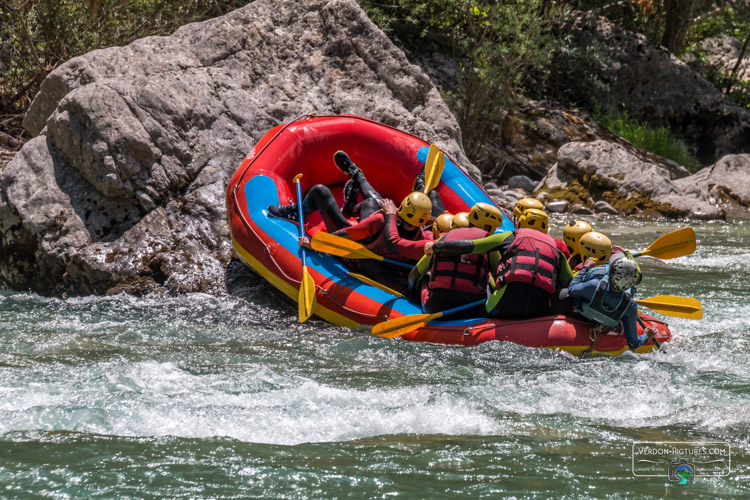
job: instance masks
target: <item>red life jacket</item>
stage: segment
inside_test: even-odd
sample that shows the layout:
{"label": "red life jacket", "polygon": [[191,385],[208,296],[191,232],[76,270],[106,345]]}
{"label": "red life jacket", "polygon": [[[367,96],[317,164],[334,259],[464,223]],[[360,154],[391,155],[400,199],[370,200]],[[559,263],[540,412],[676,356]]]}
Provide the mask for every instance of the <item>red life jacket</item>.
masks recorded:
{"label": "red life jacket", "polygon": [[[488,270],[488,259],[486,254],[476,254],[453,255],[435,253],[430,273],[431,277],[428,287],[432,289],[449,289],[469,293],[480,297],[486,295],[486,290]],[[469,227],[454,229],[442,236],[441,241],[470,240],[481,239],[489,234],[480,228]]]}
{"label": "red life jacket", "polygon": [[559,259],[559,251],[556,241],[550,236],[534,229],[522,228],[515,231],[513,240],[506,250],[502,252],[503,258],[498,274],[500,277],[497,284],[498,288],[508,283],[517,282],[530,284],[538,287],[551,294],[555,293]]}

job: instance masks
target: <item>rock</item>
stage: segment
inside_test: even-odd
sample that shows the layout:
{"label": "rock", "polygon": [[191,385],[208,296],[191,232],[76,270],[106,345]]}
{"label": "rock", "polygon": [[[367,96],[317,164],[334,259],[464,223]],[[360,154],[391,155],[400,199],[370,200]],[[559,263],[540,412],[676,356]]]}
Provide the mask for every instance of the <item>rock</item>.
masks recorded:
{"label": "rock", "polygon": [[[742,41],[727,34],[723,34],[707,38],[692,46],[681,59],[697,71],[704,75],[711,71],[728,74],[732,72],[742,51]],[[750,61],[744,56],[737,73],[738,80],[743,81],[750,79]]]}
{"label": "rock", "polygon": [[598,214],[602,213],[612,215],[619,215],[619,212],[606,202],[601,200],[594,203],[594,213]]}
{"label": "rock", "polygon": [[[633,155],[641,159],[655,163],[665,168],[673,179],[690,176],[690,172],[684,167],[657,155],[640,149],[629,142],[613,134],[595,122],[586,114],[577,110],[562,108],[558,105],[543,101],[530,100],[520,105],[518,109],[509,112],[504,122],[510,120],[515,125],[501,137],[496,139],[505,146],[492,151],[494,166],[483,171],[483,179],[495,179],[499,184],[501,176],[525,174],[531,178],[543,178],[557,161],[557,153],[560,147],[571,142],[589,142],[597,140],[606,140],[620,145]],[[540,181],[536,181],[534,187],[528,192],[533,193],[541,189]]]}
{"label": "rock", "polygon": [[571,212],[572,214],[581,215],[593,215],[594,213],[593,211],[579,204],[576,204],[571,207]]}
{"label": "rock", "polygon": [[484,189],[487,190],[494,189],[498,189],[499,186],[495,183],[493,182],[489,182],[484,185]]}
{"label": "rock", "polygon": [[675,183],[684,189],[685,193],[716,204],[726,205],[734,203],[744,208],[750,207],[750,154],[730,155],[723,158],[714,165],[701,170],[689,178],[680,180]]}
{"label": "rock", "polygon": [[549,213],[567,213],[569,206],[569,202],[566,200],[557,200],[549,202],[545,206],[545,211]]}
{"label": "rock", "polygon": [[686,187],[697,183],[699,179],[694,176],[676,180],[671,180],[671,174],[657,164],[642,160],[632,155],[623,146],[603,141],[583,143],[569,143],[558,150],[558,161],[545,179],[543,190],[548,192],[549,196],[566,199],[572,203],[585,207],[593,207],[592,196],[608,203],[622,215],[641,213],[645,215],[659,215],[673,218],[691,216],[702,218],[721,218],[725,216],[724,210],[711,204],[707,198],[699,193],[690,193]]}
{"label": "rock", "polygon": [[508,181],[508,187],[511,189],[520,189],[528,193],[532,193],[536,187],[537,183],[528,177],[524,175],[517,175],[509,178]]}
{"label": "rock", "polygon": [[507,190],[503,192],[504,197],[509,200],[513,201],[514,203],[523,198],[527,196],[524,192],[516,190]]}
{"label": "rock", "polygon": [[62,64],[46,77],[23,122],[33,137],[0,173],[0,278],[16,289],[30,289],[43,294],[101,294],[132,290],[136,293],[155,291],[226,293],[225,269],[234,255],[226,221],[224,194],[228,179],[257,141],[271,128],[307,113],[361,115],[404,130],[436,144],[479,180],[480,174],[463,153],[457,122],[428,77],[371,22],[355,0],[259,0],[219,18],[183,26],[170,36],[144,38],[129,45],[96,50]]}
{"label": "rock", "polygon": [[[562,25],[560,36],[572,44],[565,53],[572,54],[582,50],[596,55],[589,58],[586,70],[596,77],[597,86],[593,88],[581,86],[580,92],[590,94],[573,97],[580,102],[596,102],[605,113],[614,113],[623,108],[633,117],[655,123],[669,122],[671,129],[676,131],[697,149],[697,155],[703,164],[711,164],[725,155],[750,152],[750,113],[735,103],[694,70],[662,47],[651,44],[644,36],[624,29],[597,15],[581,13]],[[557,57],[555,61],[557,71],[564,74],[572,68],[580,72],[581,67],[565,57]],[[579,74],[567,75],[574,83],[581,80]]]}

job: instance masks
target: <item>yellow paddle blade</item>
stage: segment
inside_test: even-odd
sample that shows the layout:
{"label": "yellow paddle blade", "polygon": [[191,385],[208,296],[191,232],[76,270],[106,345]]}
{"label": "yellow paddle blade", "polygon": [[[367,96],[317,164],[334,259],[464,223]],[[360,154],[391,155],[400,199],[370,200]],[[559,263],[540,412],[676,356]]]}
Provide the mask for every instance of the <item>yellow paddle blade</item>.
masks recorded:
{"label": "yellow paddle blade", "polygon": [[696,240],[694,231],[691,227],[686,227],[669,233],[660,237],[645,250],[633,255],[647,255],[662,259],[669,259],[689,255],[695,251],[696,247]]}
{"label": "yellow paddle blade", "polygon": [[302,267],[303,275],[300,287],[298,301],[298,312],[299,322],[302,323],[306,321],[312,315],[316,301],[315,284],[311,276],[308,271],[306,266]]}
{"label": "yellow paddle blade", "polygon": [[369,285],[373,286],[377,288],[393,295],[400,298],[404,297],[404,295],[390,288],[367,277],[363,275],[355,273],[349,272],[348,275],[353,277]]}
{"label": "yellow paddle blade", "polygon": [[380,337],[393,338],[403,335],[419,328],[431,320],[442,316],[443,312],[430,314],[421,314],[404,316],[390,320],[374,325],[371,331],[372,334]]}
{"label": "yellow paddle blade", "polygon": [[425,184],[424,193],[427,194],[438,185],[445,164],[445,160],[442,153],[436,145],[432,144],[431,143],[425,163]]}
{"label": "yellow paddle blade", "polygon": [[702,306],[699,300],[690,297],[668,296],[662,295],[648,298],[635,300],[636,303],[651,309],[664,315],[692,319],[701,319],[703,316]]}
{"label": "yellow paddle blade", "polygon": [[312,249],[341,257],[356,259],[368,259],[383,260],[383,257],[372,252],[361,244],[351,240],[320,231],[314,234],[310,242]]}

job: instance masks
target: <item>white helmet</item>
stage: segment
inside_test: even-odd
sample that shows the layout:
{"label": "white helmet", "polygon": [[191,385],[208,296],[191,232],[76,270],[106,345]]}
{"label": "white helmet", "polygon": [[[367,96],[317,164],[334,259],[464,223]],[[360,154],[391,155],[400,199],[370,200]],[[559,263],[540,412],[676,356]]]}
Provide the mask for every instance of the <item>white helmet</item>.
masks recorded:
{"label": "white helmet", "polygon": [[616,292],[619,292],[627,290],[636,284],[638,273],[636,264],[628,258],[623,257],[611,263],[609,269],[609,281],[611,289]]}

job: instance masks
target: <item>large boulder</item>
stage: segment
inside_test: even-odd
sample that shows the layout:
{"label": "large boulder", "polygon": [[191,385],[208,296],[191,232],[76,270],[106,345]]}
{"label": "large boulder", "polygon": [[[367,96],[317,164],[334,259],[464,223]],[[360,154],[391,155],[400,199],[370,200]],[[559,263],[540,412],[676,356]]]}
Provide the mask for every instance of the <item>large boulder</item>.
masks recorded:
{"label": "large boulder", "polygon": [[565,53],[573,53],[577,50],[582,54],[577,62],[563,56],[556,58],[559,73],[568,72],[572,87],[590,79],[598,82],[589,86],[580,85],[579,91],[589,96],[573,96],[575,100],[593,100],[603,111],[614,113],[623,107],[634,117],[657,123],[667,122],[686,139],[689,144],[697,149],[698,158],[705,164],[712,164],[725,155],[750,152],[750,113],[735,103],[685,63],[664,48],[652,44],[642,35],[628,31],[599,16],[581,13],[562,26],[561,33],[570,44]]}
{"label": "large boulder", "polygon": [[[675,218],[687,217],[702,219],[725,218],[725,208],[711,204],[717,201],[708,197],[709,187],[702,191],[688,188],[701,181],[706,186],[710,185],[703,170],[692,176],[676,179],[670,171],[653,162],[647,161],[632,154],[623,146],[605,141],[568,143],[558,150],[558,161],[541,184],[540,197],[549,200],[563,199],[580,206],[594,208],[596,201],[605,201],[622,215],[637,214]],[[741,169],[737,169],[736,175],[741,176]]]}
{"label": "large boulder", "polygon": [[127,46],[98,50],[64,63],[46,78],[23,123],[35,137],[0,172],[0,277],[14,288],[29,288],[45,294],[165,290],[221,293],[225,288],[225,270],[232,255],[223,195],[228,179],[257,140],[269,129],[306,113],[362,115],[409,132],[435,143],[480,178],[461,150],[458,124],[427,76],[373,24],[354,0],[260,0],[220,18],[182,27],[169,37],[146,37]]}

